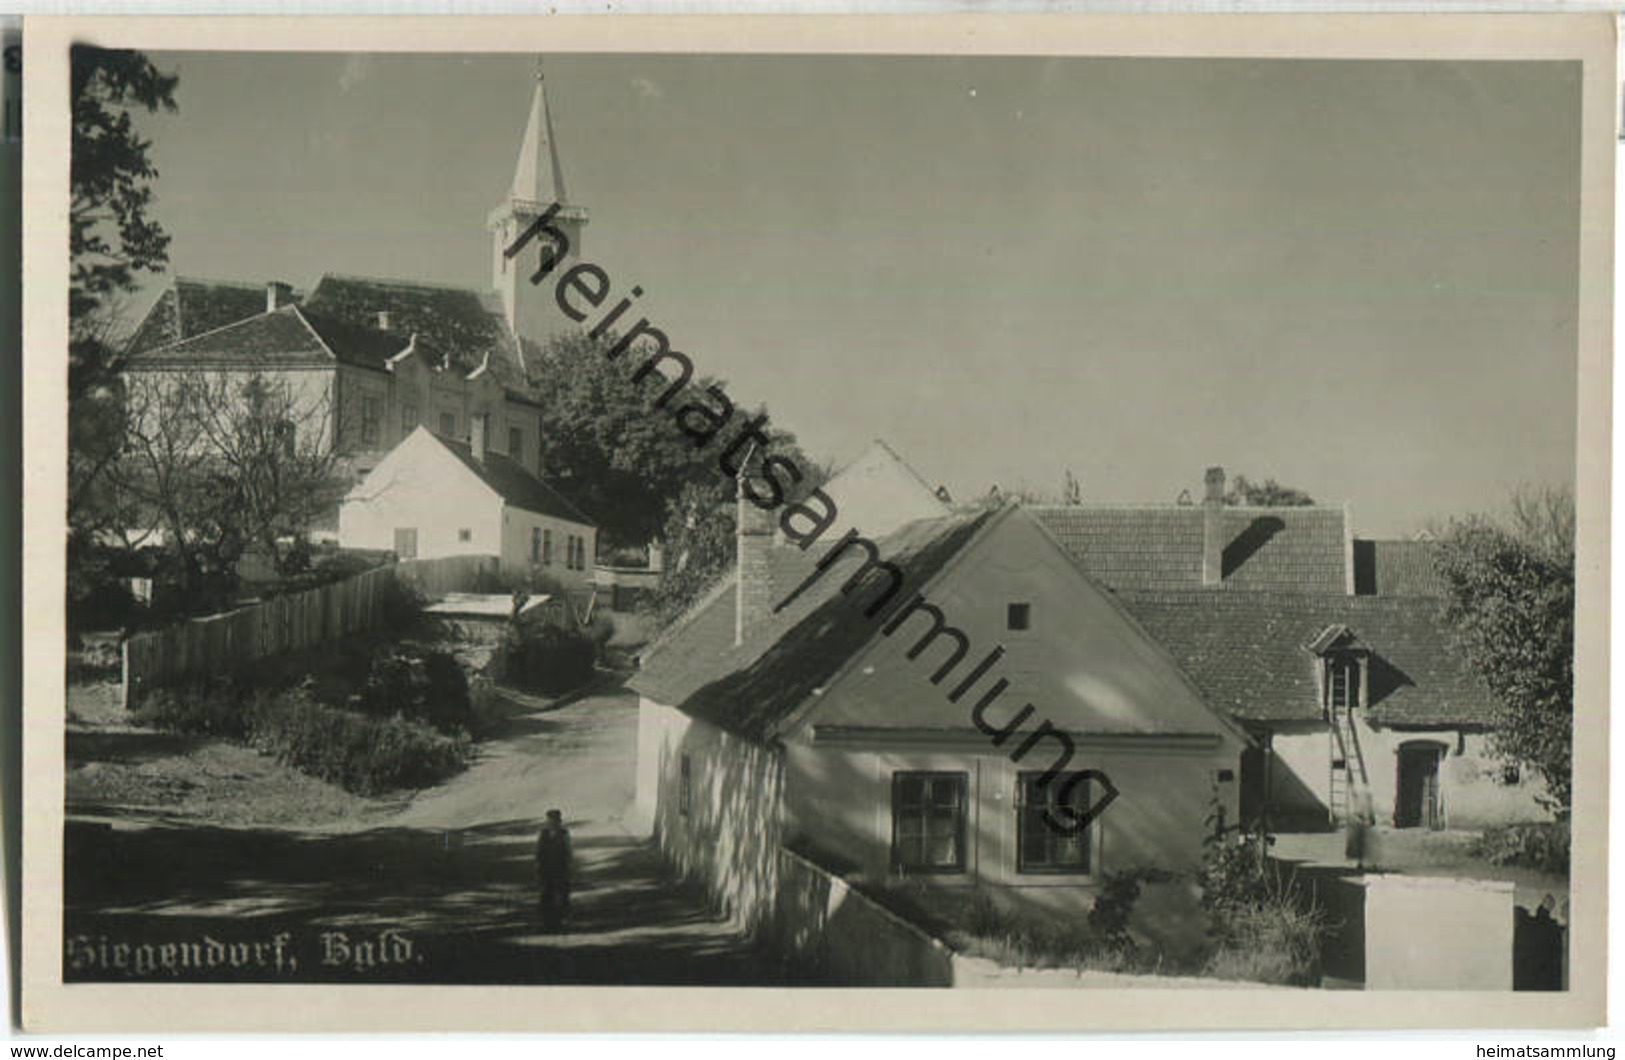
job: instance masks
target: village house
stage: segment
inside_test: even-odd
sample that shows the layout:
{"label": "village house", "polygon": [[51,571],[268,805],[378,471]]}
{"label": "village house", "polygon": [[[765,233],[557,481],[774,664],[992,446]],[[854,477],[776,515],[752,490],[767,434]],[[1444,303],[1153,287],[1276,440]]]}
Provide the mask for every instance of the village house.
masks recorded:
{"label": "village house", "polygon": [[[982,889],[1018,912],[1085,912],[1108,873],[1142,868],[1184,872],[1186,879],[1150,889],[1138,922],[1141,930],[1174,948],[1198,943],[1203,926],[1190,878],[1215,819],[1235,821],[1245,732],[1207,704],[1170,657],[1108,593],[1096,585],[1035,517],[1017,507],[945,515],[908,523],[879,540],[882,555],[908,572],[906,590],[871,618],[875,579],[842,589],[859,569],[857,550],[819,572],[818,556],[778,542],[758,510],[740,501],[738,571],[647,652],[632,686],[640,695],[638,806],[669,858],[685,873],[703,878],[746,923],[772,914],[779,847],[787,846],[871,888],[911,881],[933,887]],[[1045,812],[1086,809],[1107,806],[1079,834],[1051,827]],[[967,649],[936,627],[926,609],[904,606],[917,593],[940,611]],[[999,666],[974,688],[985,667],[970,664],[993,644],[1003,648]],[[1074,788],[1054,781],[1051,771],[1095,773]],[[839,500],[846,491],[839,476],[825,488]]]}
{"label": "village house", "polygon": [[[291,429],[317,431],[355,474],[363,474],[421,425],[446,438],[467,441],[475,421],[483,423],[489,443],[530,472],[538,472],[544,439],[532,379],[540,349],[567,322],[502,252],[551,202],[568,203],[544,84],[538,71],[512,185],[497,207],[482,221],[492,245],[490,289],[327,273],[306,293],[280,281],[250,283],[177,276],[164,288],[136,328],[126,349],[126,371],[134,377],[173,383],[196,375],[245,379],[253,374],[290,387],[300,413]],[[569,234],[573,253],[579,253],[586,210],[566,204],[552,222]]]}
{"label": "village house", "polygon": [[[1538,786],[1488,753],[1489,694],[1451,648],[1426,542],[1356,541],[1343,506],[1260,509],[1224,505],[1223,471],[1210,469],[1204,503],[956,510],[881,442],[825,486],[847,522],[879,541],[879,553],[909,572],[905,593],[925,595],[974,646],[998,644],[1010,698],[979,718],[997,732],[1028,701],[1041,708],[997,746],[972,713],[978,690],[956,703],[944,697],[964,665],[932,683],[936,667],[962,662],[902,606],[867,618],[877,579],[846,583],[864,570],[857,548],[820,574],[820,549],[808,555],[776,538],[749,504],[740,503],[737,569],[647,652],[632,686],[640,695],[638,810],[675,866],[703,880],[745,920],[771,914],[777,848],[786,845],[860,884],[983,888],[1014,909],[1085,910],[1106,873],[1152,868],[1189,872],[1215,826],[1268,817],[1271,826],[1325,831],[1354,816],[1390,827],[1460,828],[1543,817]],[[1056,748],[1044,743],[1011,761],[1045,719],[1068,735],[1077,767],[1099,769],[1119,795],[1077,840],[1039,824],[1056,790],[1035,784]],[[1187,884],[1150,889],[1136,920],[1141,931],[1175,948],[1201,929]]]}
{"label": "village house", "polygon": [[1381,541],[1355,538],[1347,506],[1253,507],[1226,505],[1224,470],[1210,467],[1201,504],[1053,506],[1033,511],[1088,571],[1170,652],[1212,705],[1246,727],[1256,742],[1243,765],[1242,812],[1284,830],[1326,829],[1357,817],[1384,827],[1470,828],[1546,818],[1541,783],[1491,754],[1492,695],[1453,644],[1429,540]]}
{"label": "village house", "polygon": [[451,440],[419,426],[385,456],[351,488],[339,507],[338,542],[344,548],[391,550],[402,560],[460,555],[497,555],[501,572],[543,578],[566,590],[592,587],[596,531],[589,517],[519,462],[486,446],[484,422],[475,414],[469,444]]}

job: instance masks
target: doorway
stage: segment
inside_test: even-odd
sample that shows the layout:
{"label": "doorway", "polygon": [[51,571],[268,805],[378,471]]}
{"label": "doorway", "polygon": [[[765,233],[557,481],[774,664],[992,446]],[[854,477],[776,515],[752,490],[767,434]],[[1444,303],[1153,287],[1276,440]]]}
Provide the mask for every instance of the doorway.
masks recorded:
{"label": "doorway", "polygon": [[1397,779],[1394,824],[1400,828],[1420,827],[1435,830],[1444,828],[1439,781],[1440,763],[1445,750],[1440,744],[1429,742],[1403,744],[1398,751]]}

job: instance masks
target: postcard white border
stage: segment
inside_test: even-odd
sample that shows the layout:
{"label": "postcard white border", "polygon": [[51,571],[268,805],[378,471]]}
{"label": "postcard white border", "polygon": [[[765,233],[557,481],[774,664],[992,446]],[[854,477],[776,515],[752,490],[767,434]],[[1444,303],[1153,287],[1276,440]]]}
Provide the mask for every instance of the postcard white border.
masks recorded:
{"label": "postcard white border", "polygon": [[[1596,1026],[1604,1021],[1607,809],[1613,174],[1616,92],[1614,18],[1602,13],[1538,15],[1109,15],[378,17],[25,18],[24,569],[23,1023],[29,1031],[75,1032],[752,1031],[1031,1031]],[[780,989],[665,988],[87,984],[61,984],[65,678],[63,662],[67,291],[68,45],[75,41],[152,50],[460,52],[702,52],[1565,60],[1584,63],[1577,476],[1579,529],[1571,991],[1558,993],[1116,990],[1112,991]]]}

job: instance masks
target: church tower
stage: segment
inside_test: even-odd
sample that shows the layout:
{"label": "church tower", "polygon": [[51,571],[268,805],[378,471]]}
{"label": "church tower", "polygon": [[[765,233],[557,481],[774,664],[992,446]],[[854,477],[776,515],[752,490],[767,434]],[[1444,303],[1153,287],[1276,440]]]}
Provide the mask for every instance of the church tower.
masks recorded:
{"label": "church tower", "polygon": [[[529,282],[536,269],[540,248],[556,242],[545,235],[534,240],[517,256],[509,260],[503,251],[554,204],[560,205],[550,224],[569,240],[567,258],[580,259],[582,229],[587,221],[587,211],[568,199],[546,94],[541,63],[538,59],[531,107],[508,198],[489,214],[487,225],[492,234],[493,286],[500,295],[507,323],[519,338],[540,344],[569,323],[553,304],[551,283],[534,286]],[[566,266],[556,265],[551,278]]]}

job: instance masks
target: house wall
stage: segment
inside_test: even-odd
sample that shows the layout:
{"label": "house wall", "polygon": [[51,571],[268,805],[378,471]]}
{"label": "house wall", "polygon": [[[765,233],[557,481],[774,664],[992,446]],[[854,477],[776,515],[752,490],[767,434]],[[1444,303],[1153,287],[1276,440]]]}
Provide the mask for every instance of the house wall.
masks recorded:
{"label": "house wall", "polygon": [[[594,556],[596,544],[596,530],[590,526],[539,514],[507,505],[503,513],[501,563],[504,573],[539,574],[558,581],[564,588],[587,589],[595,585]],[[552,532],[551,563],[532,562],[534,529]],[[585,540],[583,569],[573,570],[567,564],[568,550],[566,542],[571,535]]]}
{"label": "house wall", "polygon": [[126,378],[132,394],[131,406],[141,410],[140,425],[143,432],[155,432],[167,408],[173,408],[175,389],[184,382],[197,381],[212,393],[235,393],[252,378],[257,377],[274,386],[286,387],[291,395],[299,444],[306,444],[310,432],[316,431],[331,443],[337,426],[334,410],[340,407],[334,370],[328,365],[303,368],[249,371],[201,368],[170,369],[156,368],[129,371]]}
{"label": "house wall", "polygon": [[[1142,747],[1080,744],[1077,766],[1101,770],[1119,790],[1119,796],[1091,826],[1091,872],[1086,875],[1021,874],[1017,861],[1016,775],[1033,763],[1016,764],[986,744],[924,752],[916,750],[831,749],[805,740],[787,744],[786,828],[792,844],[816,852],[824,862],[851,868],[859,879],[878,884],[903,880],[891,864],[891,793],[893,772],[920,770],[966,772],[970,788],[965,873],[919,877],[933,886],[992,888],[1001,905],[1037,916],[1083,916],[1092,906],[1106,873],[1153,867],[1187,874],[1199,865],[1214,806],[1222,807],[1227,822],[1237,820],[1239,760],[1226,746],[1195,749],[1153,745]],[[1149,888],[1137,909],[1135,928],[1169,949],[1184,950],[1199,945],[1207,926],[1188,883]],[[1219,781],[1220,770],[1229,771],[1230,781]]]}
{"label": "house wall", "polygon": [[[478,554],[499,555],[502,547],[502,500],[437,443],[425,436],[394,449],[345,499],[339,509],[339,542],[346,548],[395,549],[395,528],[417,529],[417,558]],[[469,540],[461,540],[459,532],[469,530]]]}
{"label": "house wall", "polygon": [[[742,739],[645,697],[640,701],[636,819],[647,824],[665,857],[683,876],[703,882],[724,911],[746,930],[754,930],[770,915],[776,901],[782,828],[783,759],[778,752]],[[685,813],[681,798],[683,757],[689,760],[689,797]]]}
{"label": "house wall", "polygon": [[[480,411],[489,415],[489,448],[510,456],[532,473],[539,474],[540,413],[528,404],[509,399],[495,378],[485,375],[470,380],[453,371],[440,371],[416,355],[400,358],[384,379],[387,404],[381,449],[393,447],[420,424],[442,434],[441,414],[450,414],[452,429],[448,437],[458,441],[468,439],[471,415]],[[518,428],[522,436],[519,452],[510,452],[510,428]]]}
{"label": "house wall", "polygon": [[[1413,742],[1434,743],[1446,752],[1440,766],[1440,793],[1447,828],[1479,828],[1501,824],[1550,819],[1538,801],[1545,787],[1529,770],[1523,770],[1517,783],[1504,783],[1504,764],[1489,752],[1489,734],[1455,729],[1407,730],[1372,727],[1357,713],[1355,731],[1378,825],[1392,825],[1398,786],[1398,758],[1400,747]],[[1331,741],[1325,725],[1315,722],[1272,725],[1272,805],[1281,824],[1309,827],[1326,822],[1330,777]]]}

